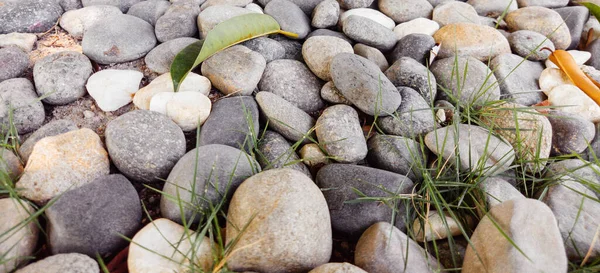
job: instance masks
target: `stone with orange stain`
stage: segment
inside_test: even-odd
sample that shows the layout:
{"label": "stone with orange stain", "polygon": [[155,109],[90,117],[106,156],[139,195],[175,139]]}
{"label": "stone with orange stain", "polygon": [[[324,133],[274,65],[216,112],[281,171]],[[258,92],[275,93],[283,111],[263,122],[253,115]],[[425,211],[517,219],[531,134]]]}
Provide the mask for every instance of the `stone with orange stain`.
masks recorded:
{"label": "stone with orange stain", "polygon": [[551,9],[537,6],[531,6],[518,9],[507,14],[505,18],[508,28],[511,32],[519,30],[528,30],[537,32],[548,37],[550,41],[552,41],[557,49],[567,49],[571,43],[571,37],[569,29],[567,25],[558,12]]}
{"label": "stone with orange stain", "polygon": [[20,195],[38,204],[42,204],[51,199],[71,189],[77,188],[90,182],[99,176],[109,174],[109,162],[108,153],[104,148],[99,136],[92,130],[85,128],[55,136],[47,137],[39,141],[34,147],[22,176],[15,186],[20,190]]}
{"label": "stone with orange stain", "polygon": [[511,49],[507,40],[499,31],[494,28],[487,26],[469,23],[457,23],[446,25],[437,31],[433,36],[436,42],[441,45],[437,58],[446,58],[457,54],[460,56],[471,56],[482,61],[486,61],[493,58],[498,55],[505,53],[511,53]]}

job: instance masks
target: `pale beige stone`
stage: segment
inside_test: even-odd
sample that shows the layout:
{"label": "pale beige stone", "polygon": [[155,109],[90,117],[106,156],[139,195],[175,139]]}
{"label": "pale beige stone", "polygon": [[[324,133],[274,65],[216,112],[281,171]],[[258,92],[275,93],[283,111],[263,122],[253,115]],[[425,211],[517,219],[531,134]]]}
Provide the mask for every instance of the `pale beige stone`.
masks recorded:
{"label": "pale beige stone", "polygon": [[0,199],[0,254],[1,260],[6,262],[0,263],[0,273],[6,273],[10,272],[20,264],[26,260],[25,257],[32,255],[36,247],[39,231],[35,221],[31,221],[23,226],[19,226],[35,211],[26,201],[11,198]]}
{"label": "pale beige stone", "polygon": [[470,56],[482,61],[486,62],[503,53],[511,53],[510,45],[504,35],[494,28],[487,26],[468,23],[457,23],[446,25],[437,31],[433,36],[436,42],[442,45],[438,53],[437,58],[447,58],[458,54],[460,56]]}

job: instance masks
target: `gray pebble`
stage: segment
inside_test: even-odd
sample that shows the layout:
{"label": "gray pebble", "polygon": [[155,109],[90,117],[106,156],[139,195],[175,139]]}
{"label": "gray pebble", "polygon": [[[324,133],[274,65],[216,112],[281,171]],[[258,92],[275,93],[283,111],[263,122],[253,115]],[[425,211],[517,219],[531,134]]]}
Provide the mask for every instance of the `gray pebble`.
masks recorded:
{"label": "gray pebble", "polygon": [[53,27],[63,13],[63,9],[56,0],[20,0],[22,1],[4,3],[0,8],[0,34],[13,33],[11,32],[28,33],[42,33],[47,31]]}
{"label": "gray pebble", "polygon": [[343,28],[344,34],[358,42],[371,46],[386,52],[392,49],[397,42],[396,37],[393,31],[378,23],[370,19],[361,16],[351,15],[344,21]]}
{"label": "gray pebble", "polygon": [[418,18],[430,18],[433,10],[433,6],[426,0],[380,0],[378,3],[379,10],[391,18],[397,23],[401,23],[409,21]]}
{"label": "gray pebble", "polygon": [[309,177],[312,177],[306,165],[302,162],[292,146],[288,143],[284,137],[277,133],[269,130],[267,130],[262,136],[257,148],[258,153],[257,155],[257,159],[261,166],[265,170],[271,169],[288,168],[302,172]]}
{"label": "gray pebble", "polygon": [[81,0],[82,3],[84,7],[95,5],[109,5],[118,7],[123,13],[126,13],[130,7],[138,3],[144,1],[142,0]]}
{"label": "gray pebble", "polygon": [[137,3],[130,7],[127,13],[129,15],[135,16],[146,21],[154,26],[159,18],[164,15],[167,10],[169,9],[170,5],[170,1],[160,0],[154,0],[150,1],[145,1]]}
{"label": "gray pebble", "polygon": [[29,65],[29,61],[28,54],[21,50],[20,48],[10,46],[5,48],[0,48],[0,62],[3,66],[0,66],[0,82],[9,79],[18,77],[24,73],[27,69]]}
{"label": "gray pebble", "polygon": [[388,68],[385,72],[385,74],[393,84],[397,87],[403,86],[411,88],[418,91],[425,100],[431,104],[435,98],[437,93],[437,86],[436,77],[429,70],[429,69],[420,63],[413,59],[408,57],[401,57]]}
{"label": "gray pebble", "polygon": [[73,51],[62,51],[47,56],[35,63],[33,74],[37,93],[40,97],[44,97],[43,102],[53,105],[62,105],[70,103],[82,97],[87,93],[85,87],[87,80],[93,72],[92,64],[86,56],[80,53]]}
{"label": "gray pebble", "polygon": [[373,167],[397,173],[406,176],[415,182],[419,182],[423,179],[421,171],[425,167],[426,162],[420,147],[420,144],[414,140],[400,136],[382,135],[375,135],[369,139],[368,144],[369,151],[367,156],[367,160]]}
{"label": "gray pebble", "polygon": [[415,138],[426,133],[433,131],[437,127],[434,114],[431,110],[431,107],[421,94],[413,89],[408,87],[399,87],[398,89],[402,97],[402,102],[400,106],[392,116],[380,117],[377,121],[378,126],[387,134],[402,136],[409,138]]}
{"label": "gray pebble", "polygon": [[332,36],[343,39],[351,44],[355,43],[352,39],[348,38],[344,33],[327,29],[317,29],[313,31],[305,38],[307,39],[314,36]]}
{"label": "gray pebble", "polygon": [[189,45],[200,40],[195,38],[185,37],[176,38],[160,44],[150,51],[146,56],[144,60],[146,65],[149,70],[154,72],[160,74],[166,73],[170,71],[170,67],[176,55],[182,50]]}
{"label": "gray pebble", "polygon": [[317,5],[314,10],[312,14],[312,18],[311,25],[316,28],[326,28],[331,27],[336,25],[338,21],[340,13],[340,7],[339,3],[335,0],[324,0]]}
{"label": "gray pebble", "polygon": [[402,57],[408,57],[412,58],[423,65],[429,59],[430,51],[435,45],[436,43],[432,36],[425,34],[414,33],[405,36],[399,40],[394,49],[390,54],[390,61],[393,63]]}
{"label": "gray pebble", "polygon": [[200,11],[199,7],[190,3],[184,2],[184,4],[172,4],[169,8],[156,22],[155,27],[155,32],[157,40],[161,42],[165,42],[176,38],[187,37],[194,37],[198,31],[198,27],[196,21]]}
{"label": "gray pebble", "polygon": [[553,111],[546,115],[552,126],[552,155],[566,155],[574,153],[581,153],[588,147],[588,143],[591,143],[595,136],[596,132],[594,124],[592,122],[577,114]]}
{"label": "gray pebble", "polygon": [[24,78],[15,78],[0,82],[0,124],[3,126],[9,126],[10,121],[10,112],[12,109],[12,121],[18,133],[23,134],[31,132],[39,128],[42,124],[45,118],[45,111],[42,103],[35,92],[33,84],[28,80]]}
{"label": "gray pebble", "polygon": [[345,163],[354,163],[364,159],[367,154],[367,144],[362,129],[357,112],[351,106],[340,104],[326,108],[316,122],[316,134],[319,141],[326,153],[335,161]]}
{"label": "gray pebble", "polygon": [[266,61],[261,54],[251,50],[242,45],[234,45],[215,54],[202,63],[201,68],[202,75],[206,77],[211,81],[212,85],[226,95],[251,95],[257,86],[266,67]]}
{"label": "gray pebble", "polygon": [[545,50],[540,50],[543,48],[548,48],[552,51],[556,50],[551,40],[547,39],[546,36],[536,32],[528,30],[520,30],[511,33],[507,38],[513,53],[525,58],[527,57],[529,60],[538,61],[542,61],[547,59],[552,52]]}
{"label": "gray pebble", "polygon": [[30,135],[27,139],[19,148],[19,154],[25,163],[27,162],[30,155],[36,143],[43,138],[57,135],[76,130],[78,129],[77,125],[73,121],[65,119],[61,119],[59,120],[55,120],[48,123],[43,126]]}
{"label": "gray pebble", "polygon": [[529,106],[543,101],[546,97],[540,90],[538,83],[540,75],[545,68],[540,62],[536,62],[525,60],[522,57],[507,53],[496,56],[490,63],[489,66],[494,72],[495,77],[499,82],[502,98],[513,99],[516,103]]}
{"label": "gray pebble", "polygon": [[320,92],[322,99],[332,104],[341,104],[352,105],[352,104],[349,100],[345,98],[335,86],[332,81],[325,83]]}
{"label": "gray pebble", "polygon": [[359,43],[354,45],[353,50],[354,48],[354,53],[370,60],[374,63],[383,71],[387,70],[388,67],[389,69],[389,65],[387,60],[381,51],[373,47],[372,47]]}
{"label": "gray pebble", "polygon": [[298,34],[298,39],[303,39],[307,36],[310,31],[310,20],[308,16],[295,4],[287,0],[272,0],[265,6],[264,10],[265,14],[271,15],[279,24],[282,30]]}
{"label": "gray pebble", "polygon": [[282,135],[289,140],[296,142],[296,141],[307,142],[309,137],[312,135],[312,129],[315,123],[314,119],[306,113],[281,97],[271,92],[262,91],[256,94],[256,100],[260,108],[262,114],[267,118],[269,127]]}
{"label": "gray pebble", "polygon": [[268,63],[274,60],[281,59],[285,58],[286,51],[285,47],[279,42],[273,39],[266,37],[261,37],[244,42],[243,45],[254,51],[255,51],[262,55],[265,59],[267,63]]}
{"label": "gray pebble", "polygon": [[568,49],[576,49],[580,42],[584,26],[590,17],[590,12],[586,7],[582,6],[572,6],[570,7],[565,7],[554,9],[558,14],[562,17],[569,29],[572,41]]}

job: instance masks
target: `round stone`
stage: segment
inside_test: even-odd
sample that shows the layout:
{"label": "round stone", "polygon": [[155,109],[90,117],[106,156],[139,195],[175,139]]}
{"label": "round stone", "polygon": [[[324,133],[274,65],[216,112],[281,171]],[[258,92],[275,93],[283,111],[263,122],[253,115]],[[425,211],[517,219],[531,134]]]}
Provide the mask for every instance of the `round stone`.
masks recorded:
{"label": "round stone", "polygon": [[27,54],[20,49],[16,47],[8,47],[0,49],[0,62],[3,66],[0,66],[0,82],[10,79],[18,77],[24,73],[27,69],[29,65],[29,59]]}
{"label": "round stone", "polygon": [[34,67],[33,74],[37,93],[40,97],[44,97],[43,101],[49,104],[56,105],[62,105],[70,103],[85,95],[86,94],[85,83],[93,71],[91,62],[86,56],[80,53],[72,51],[62,51],[50,55],[36,62]]}
{"label": "round stone", "polygon": [[554,44],[557,49],[565,50],[571,45],[571,37],[569,29],[567,25],[558,12],[551,9],[538,6],[531,6],[529,7],[524,7],[506,14],[505,20],[510,31],[525,30],[529,30],[537,32],[549,38]]}
{"label": "round stone", "polygon": [[353,53],[353,48],[349,43],[339,38],[330,36],[317,36],[307,39],[304,43],[302,49],[302,54],[306,63],[313,73],[323,80],[327,81],[331,81],[330,68],[330,63],[334,56],[340,53]]}

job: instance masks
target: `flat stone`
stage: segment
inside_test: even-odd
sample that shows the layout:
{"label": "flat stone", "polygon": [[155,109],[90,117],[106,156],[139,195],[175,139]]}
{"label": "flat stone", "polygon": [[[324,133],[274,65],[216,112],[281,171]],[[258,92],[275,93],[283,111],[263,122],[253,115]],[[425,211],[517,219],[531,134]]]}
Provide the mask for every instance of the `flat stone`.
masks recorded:
{"label": "flat stone", "polygon": [[507,38],[511,48],[514,53],[524,58],[534,61],[543,61],[547,59],[551,53],[546,50],[540,50],[543,48],[548,48],[553,51],[555,50],[554,44],[548,39],[543,35],[534,31],[526,30],[520,30],[511,33]]}
{"label": "flat stone", "polygon": [[214,144],[221,144],[244,150],[248,153],[252,151],[255,145],[255,141],[258,137],[259,131],[259,114],[258,105],[252,96],[240,96],[238,97],[224,98],[214,103],[211,113],[202,127],[199,137],[199,146]]}
{"label": "flat stone", "polygon": [[396,25],[393,30],[398,40],[400,40],[404,37],[410,34],[423,34],[431,36],[437,31],[440,27],[438,23],[432,20],[425,18],[418,18]]}
{"label": "flat stone", "polygon": [[[7,127],[12,122],[16,128],[18,134],[23,134],[31,132],[41,127],[45,118],[45,111],[42,103],[35,92],[33,84],[28,80],[24,78],[15,78],[0,82],[0,124]],[[11,115],[11,108],[12,110],[12,118]]]}
{"label": "flat stone", "polygon": [[10,1],[0,7],[0,34],[5,34],[13,32],[34,33],[42,33],[47,31],[53,27],[63,13],[63,10],[58,1],[48,0],[22,0],[24,1],[12,2]]}
{"label": "flat stone", "polygon": [[67,254],[61,254],[53,255],[28,265],[16,271],[15,273],[35,273],[40,272],[53,273],[76,272],[101,272],[98,263],[93,259],[86,255],[77,253],[69,253]]}
{"label": "flat stone", "polygon": [[315,8],[313,12],[312,17],[311,25],[316,28],[326,28],[334,26],[337,24],[340,14],[340,7],[339,3],[335,0],[326,0],[319,3]]}
{"label": "flat stone", "polygon": [[181,129],[167,117],[155,112],[144,110],[136,110],[122,115],[108,123],[105,130],[106,146],[112,161],[122,174],[135,181],[147,183],[158,182],[165,178],[179,159],[185,154],[185,138]]}
{"label": "flat stone", "polygon": [[482,61],[487,61],[498,55],[505,53],[510,53],[510,46],[506,38],[499,31],[494,28],[487,26],[468,23],[458,23],[447,25],[443,27],[434,34],[433,37],[437,43],[442,44],[437,56],[439,58],[447,58],[455,55],[464,56],[470,56]]}
{"label": "flat stone", "polygon": [[[202,217],[206,217],[205,212],[212,206],[223,200],[229,200],[240,184],[246,179],[261,170],[260,166],[252,157],[240,150],[232,147],[218,144],[211,144],[196,148],[186,153],[172,169],[162,190],[165,194],[161,196],[160,208],[162,216],[178,223],[182,223],[185,218],[187,222],[199,222]],[[174,199],[168,196],[179,196]],[[183,203],[179,204],[179,200]]]}
{"label": "flat stone", "polygon": [[402,23],[407,22],[413,20],[417,18],[431,18],[433,7],[427,0],[382,0],[378,2],[378,6],[381,11],[382,12],[390,17],[397,23]]}
{"label": "flat stone", "polygon": [[164,15],[167,10],[169,9],[170,5],[170,1],[160,0],[156,0],[152,1],[145,1],[137,3],[130,7],[127,12],[128,15],[132,15],[144,20],[154,26],[159,18]]}
{"label": "flat stone", "polygon": [[414,59],[407,57],[401,57],[388,68],[385,72],[385,74],[390,81],[397,87],[409,87],[419,92],[427,102],[432,103],[436,97],[437,91],[437,85],[436,78],[433,73],[430,72],[429,69]]}
{"label": "flat stone", "polygon": [[310,177],[311,177],[310,171],[304,163],[300,162],[300,158],[291,145],[283,136],[273,131],[267,130],[262,135],[257,147],[258,152],[257,159],[263,170],[271,169],[290,168],[301,172]]}
{"label": "flat stone", "polygon": [[268,63],[274,60],[281,59],[285,58],[286,51],[285,47],[279,42],[273,39],[266,37],[257,37],[259,38],[252,39],[243,43],[243,45],[252,50],[262,55],[265,59],[267,63]]}
{"label": "flat stone", "polygon": [[367,160],[373,167],[397,173],[408,177],[413,181],[418,182],[422,180],[422,175],[419,170],[426,166],[425,158],[421,152],[419,143],[411,139],[399,136],[385,135],[375,135],[369,139],[368,144],[369,151],[367,156]]}
{"label": "flat stone", "polygon": [[114,16],[122,14],[121,10],[117,7],[110,5],[95,5],[93,6],[89,6],[79,9],[67,11],[60,17],[60,27],[67,31],[71,35],[76,38],[82,38],[84,33],[91,28],[91,26],[107,17]]}
{"label": "flat stone", "polygon": [[356,265],[370,272],[408,272],[431,273],[443,270],[442,266],[438,264],[436,259],[418,244],[400,230],[387,222],[377,222],[370,226],[361,236],[357,244],[354,257]]}
{"label": "flat stone", "polygon": [[92,6],[97,5],[109,5],[117,7],[124,13],[126,13],[131,6],[138,3],[144,1],[142,0],[81,0],[82,3],[84,7]]}
{"label": "flat stone", "polygon": [[304,39],[310,31],[310,27],[311,19],[294,3],[287,0],[272,0],[265,6],[264,10],[265,14],[271,15],[279,24],[282,30],[298,34],[298,39]]}
{"label": "flat stone", "polygon": [[373,47],[372,47],[359,43],[354,45],[353,49],[355,54],[361,56],[370,60],[378,66],[382,70],[380,71],[385,71],[388,67],[389,69],[389,64],[386,58],[381,51]]}
{"label": "flat stone", "polygon": [[330,72],[334,83],[337,89],[349,100],[363,112],[370,115],[387,116],[394,112],[398,107],[402,99],[400,95],[393,84],[381,71],[378,66],[367,59],[354,54],[342,53],[335,56],[332,61],[330,67]]}
{"label": "flat stone", "polygon": [[316,129],[316,134],[319,141],[323,148],[332,159],[338,162],[347,163],[352,163],[357,162],[365,158],[367,154],[367,144],[364,136],[362,130],[357,112],[350,106],[340,104],[326,108],[318,119],[315,125]]}
{"label": "flat stone", "polygon": [[5,260],[0,267],[0,272],[6,273],[10,272],[16,268],[21,264],[28,260],[24,257],[29,257],[34,254],[38,239],[39,229],[35,221],[26,222],[31,214],[35,212],[34,208],[26,202],[15,198],[4,198],[0,200],[0,217],[3,221],[0,221],[0,234],[3,234],[3,238],[0,244],[0,252]]}
{"label": "flat stone", "polygon": [[[298,171],[287,169],[267,170],[255,175],[243,182],[233,196],[227,215],[227,245],[235,239],[237,243],[233,246],[233,251],[228,260],[228,267],[235,271],[244,271],[277,272],[283,270],[287,272],[305,272],[328,262],[330,258],[333,245],[330,218],[326,201],[321,191],[310,178]],[[244,226],[255,217],[262,220],[254,222],[242,233],[234,227]],[[292,213],[295,217],[287,217]]]}
{"label": "flat stone", "polygon": [[24,197],[39,204],[44,203],[50,199],[67,191],[75,189],[92,182],[96,178],[109,173],[109,162],[108,155],[98,135],[90,129],[85,128],[58,135],[43,138],[35,145],[22,175],[16,186],[21,189],[20,194]]}
{"label": "flat stone", "polygon": [[256,100],[260,109],[262,114],[267,118],[269,127],[281,134],[286,138],[292,141],[297,142],[295,141],[307,142],[309,137],[311,137],[315,120],[309,115],[281,97],[271,92],[262,91],[256,94]]}
{"label": "flat stone", "polygon": [[584,151],[595,137],[596,131],[593,123],[580,115],[569,113],[564,113],[557,111],[553,111],[547,117],[552,127],[552,155],[568,155],[574,153],[578,154]]}
{"label": "flat stone", "polygon": [[97,72],[90,76],[87,82],[86,87],[87,91],[102,111],[114,111],[128,104],[133,100],[133,96],[139,88],[139,85],[143,77],[142,73],[136,70],[126,70],[106,69]]}
{"label": "flat stone", "polygon": [[378,118],[377,123],[381,130],[387,134],[402,136],[409,138],[416,138],[419,136],[432,131],[437,127],[437,124],[432,113],[430,104],[426,101],[420,93],[413,89],[408,87],[400,87],[398,89],[403,99],[402,103],[393,115]]}
{"label": "flat stone", "polygon": [[199,7],[192,2],[182,2],[184,3],[171,5],[161,17],[156,21],[155,28],[155,33],[156,37],[159,42],[165,42],[174,39],[184,37],[194,37],[198,31],[198,25],[196,21],[201,11]]}
{"label": "flat stone", "polygon": [[316,36],[308,39],[303,43],[302,52],[303,58],[311,71],[320,78],[325,81],[331,81],[330,68],[330,63],[334,56],[340,53],[353,53],[354,51],[351,45],[342,39],[330,36]]}
{"label": "flat stone", "polygon": [[[524,267],[535,271],[552,272],[566,272],[568,262],[560,232],[556,224],[556,219],[548,206],[537,200],[525,198],[506,201],[491,208],[487,215],[481,220],[470,239],[472,243],[468,245],[462,268],[463,272],[470,273],[489,271],[516,272],[521,272]],[[544,240],[532,240],[532,238],[544,238]],[[502,234],[499,230],[498,226],[503,227]],[[511,241],[507,240],[506,236],[510,237]],[[489,219],[493,217],[493,221]]]}
{"label": "flat stone", "polygon": [[309,113],[317,111],[323,108],[325,104],[319,95],[322,84],[318,77],[313,74],[305,64],[295,60],[282,59],[273,61],[267,64],[266,68],[258,85],[259,90],[267,91],[277,95],[304,111]]}
{"label": "flat stone", "polygon": [[201,70],[203,75],[210,79],[212,85],[226,95],[251,95],[254,90],[257,86],[266,67],[266,61],[262,55],[241,45],[236,45],[219,52],[218,52],[202,63]]}
{"label": "flat stone", "polygon": [[182,50],[189,45],[200,40],[195,38],[185,37],[177,38],[162,43],[154,48],[145,56],[144,60],[146,65],[149,70],[156,73],[161,74],[169,72],[172,63],[176,55]]}
{"label": "flat stone", "polygon": [[457,1],[449,1],[449,2],[439,5],[435,7],[432,13],[432,20],[438,23],[442,27],[446,25],[458,23],[465,23],[480,24],[479,16],[475,8],[469,4],[463,2]]}
{"label": "flat stone", "polygon": [[537,32],[548,37],[554,44],[557,49],[566,49],[570,46],[572,39],[567,25],[560,15],[560,14],[553,10],[544,7],[536,6],[528,6],[511,12],[506,15],[505,20],[510,31],[525,30],[529,30]]}
{"label": "flat stone", "polygon": [[71,131],[77,130],[78,128],[76,124],[73,121],[65,119],[58,119],[50,122],[41,127],[31,134],[20,146],[18,151],[20,156],[24,162],[28,162],[28,159],[31,154],[36,143],[42,139],[49,136],[54,136],[62,134]]}
{"label": "flat stone", "polygon": [[0,48],[0,63],[4,64],[0,68],[0,82],[21,76],[27,69],[29,65],[29,61],[28,54],[22,51],[19,47],[12,47]]}
{"label": "flat stone", "polygon": [[80,53],[72,51],[62,51],[47,56],[36,62],[33,71],[33,75],[37,93],[40,97],[44,97],[43,102],[53,105],[62,105],[70,103],[82,97],[86,94],[85,84],[93,71],[92,65],[89,59],[84,55]]}
{"label": "flat stone", "polygon": [[565,7],[553,9],[563,18],[569,29],[571,38],[571,43],[567,49],[575,49],[579,44],[583,32],[584,26],[590,16],[590,12],[586,7],[580,6],[574,6],[570,7]]}
{"label": "flat stone", "polygon": [[142,217],[142,209],[137,192],[131,183],[123,176],[118,174],[100,176],[89,183],[78,188],[67,191],[54,203],[45,212],[48,222],[48,241],[50,249],[53,254],[74,252],[93,256],[97,254],[103,256],[116,253],[124,247],[128,242],[119,235],[130,237],[136,232]]}
{"label": "flat stone", "polygon": [[344,34],[356,41],[379,49],[383,51],[390,51],[396,43],[396,39],[393,31],[378,23],[370,19],[363,17],[364,16],[351,15],[344,21],[343,28]]}
{"label": "flat stone", "polygon": [[541,63],[527,60],[517,55],[509,54],[501,54],[494,58],[489,65],[490,69],[494,71],[494,75],[499,82],[502,98],[512,99],[516,103],[529,106],[543,101],[545,97],[538,84],[540,75],[544,69]]}
{"label": "flat stone", "polygon": [[37,36],[35,34],[25,33],[21,33],[14,32],[7,34],[0,34],[0,47],[6,47],[15,46],[19,48],[28,53],[32,51],[33,47],[37,40]]}
{"label": "flat stone", "polygon": [[89,28],[85,33],[82,43],[83,53],[96,62],[103,64],[118,63],[130,61],[143,57],[156,45],[156,39],[152,25],[143,20],[131,15],[115,15],[100,20]]}

